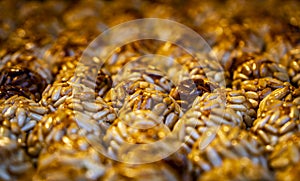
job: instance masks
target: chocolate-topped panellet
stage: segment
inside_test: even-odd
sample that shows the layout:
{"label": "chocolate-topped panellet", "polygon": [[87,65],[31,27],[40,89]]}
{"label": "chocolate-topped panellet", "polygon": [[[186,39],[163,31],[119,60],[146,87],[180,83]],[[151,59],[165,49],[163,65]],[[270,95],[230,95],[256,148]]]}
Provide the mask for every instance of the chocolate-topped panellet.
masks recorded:
{"label": "chocolate-topped panellet", "polygon": [[191,107],[194,101],[198,96],[202,96],[203,94],[207,92],[209,93],[219,87],[217,83],[211,82],[208,80],[197,78],[193,79],[187,79],[180,82],[180,84],[171,90],[170,94],[178,103],[184,111],[185,111]]}
{"label": "chocolate-topped panellet", "polygon": [[3,99],[7,99],[15,95],[22,96],[27,98],[27,97],[31,99],[34,99],[34,95],[33,95],[29,92],[19,87],[9,86],[4,86],[0,87],[0,98]]}
{"label": "chocolate-topped panellet", "polygon": [[36,101],[40,100],[42,92],[46,86],[46,82],[40,75],[35,72],[32,71],[25,67],[13,66],[15,67],[5,68],[1,71],[0,80],[0,87],[1,95],[0,93],[1,98],[7,98],[15,94],[24,96],[35,101]]}
{"label": "chocolate-topped panellet", "polygon": [[[4,65],[0,67],[1,71],[0,76],[0,88],[2,91],[2,97],[10,97],[14,91],[17,95],[22,95],[35,101],[39,101],[41,99],[41,95],[46,86],[53,81],[53,77],[50,71],[51,64],[40,59],[33,55],[28,51],[21,51],[6,55],[2,60]],[[4,90],[9,90],[6,95],[4,94]]]}
{"label": "chocolate-topped panellet", "polygon": [[48,83],[52,82],[54,78],[51,72],[52,63],[40,58],[32,53],[31,51],[26,51],[20,50],[22,51],[19,51],[8,53],[2,58],[2,64],[0,65],[0,69],[11,68],[17,67],[22,68],[26,68],[32,72],[36,73]]}

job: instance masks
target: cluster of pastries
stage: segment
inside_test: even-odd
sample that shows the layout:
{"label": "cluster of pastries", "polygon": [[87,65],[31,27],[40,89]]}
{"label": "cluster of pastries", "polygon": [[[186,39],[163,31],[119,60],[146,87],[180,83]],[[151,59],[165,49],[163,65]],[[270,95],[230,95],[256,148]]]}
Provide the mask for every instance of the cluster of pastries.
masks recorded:
{"label": "cluster of pastries", "polygon": [[[47,0],[43,1],[5,0],[0,3],[0,180],[41,180],[45,181],[72,180],[197,180],[201,181],[214,180],[295,180],[299,179],[300,148],[300,2],[291,0],[285,1],[274,0],[258,1],[231,0],[223,1],[139,0],[120,1],[78,0],[71,1]],[[84,51],[101,33],[118,24],[142,18],[157,18],[173,20],[184,25],[203,37],[210,47],[207,56],[196,56],[204,52],[191,52],[171,42],[150,39],[131,42],[114,50],[100,67],[95,60],[80,61]],[[154,31],[160,31],[159,27]]]}

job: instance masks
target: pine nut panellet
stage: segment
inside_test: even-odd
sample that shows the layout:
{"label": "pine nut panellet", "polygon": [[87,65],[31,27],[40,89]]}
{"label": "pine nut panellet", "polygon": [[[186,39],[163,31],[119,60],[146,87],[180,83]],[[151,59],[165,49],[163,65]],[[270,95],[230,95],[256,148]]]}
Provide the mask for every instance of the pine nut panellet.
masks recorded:
{"label": "pine nut panellet", "polygon": [[[137,109],[154,109],[154,106],[158,103],[163,102],[168,105],[172,103],[177,104],[173,98],[168,94],[174,86],[173,84],[165,74],[154,67],[150,66],[142,67],[143,66],[135,67],[124,72],[120,77],[116,78],[114,83],[115,85],[106,95],[103,99],[115,108],[120,109],[124,107],[124,109],[128,108]],[[167,102],[163,101],[166,97]],[[175,106],[177,110],[178,106]]]}
{"label": "pine nut panellet", "polygon": [[134,146],[136,144],[147,144],[154,143],[157,141],[161,140],[170,135],[172,130],[168,126],[164,124],[163,120],[163,116],[158,116],[154,113],[149,110],[138,110],[124,114],[123,114],[117,119],[114,122],[108,129],[104,137],[103,138],[104,142],[107,146],[107,153],[113,158],[117,158],[119,151],[121,151],[123,147],[130,145]]}
{"label": "pine nut panellet", "polygon": [[45,107],[39,104],[34,101],[18,95],[14,95],[8,99],[0,101],[0,129],[8,129],[10,133],[7,135],[2,132],[2,136],[6,136],[10,138],[15,141],[22,146],[26,147],[26,135],[29,134],[43,117],[43,116],[49,112],[48,108]]}
{"label": "pine nut panellet", "polygon": [[7,56],[3,58],[4,67],[1,67],[0,80],[0,84],[1,98],[8,98],[16,93],[20,95],[24,96],[37,102],[41,99],[41,95],[46,86],[53,81],[53,77],[50,71],[50,65],[43,60],[39,59],[35,56],[30,54],[30,52],[20,52],[15,53],[11,55],[7,55]]}
{"label": "pine nut panellet", "polygon": [[297,132],[297,133],[279,142],[274,148],[274,149],[268,157],[268,162],[271,168],[275,170],[275,174],[277,179],[280,180],[297,180],[299,177],[299,163],[300,165],[299,156],[300,151],[299,142],[299,132]]}
{"label": "pine nut panellet", "polygon": [[76,180],[98,180],[104,175],[111,164],[97,151],[93,148],[89,144],[84,136],[79,134],[74,134],[72,135],[67,135],[63,136],[61,140],[47,145],[43,148],[37,161],[37,171],[33,177],[33,180],[69,180],[67,181]]}
{"label": "pine nut panellet", "polygon": [[245,123],[243,122],[243,118],[241,112],[234,110],[238,107],[232,108],[231,103],[228,108],[224,102],[226,102],[226,94],[222,88],[219,93],[217,89],[212,93],[206,93],[196,99],[192,108],[186,112],[183,116],[176,124],[174,128],[176,130],[181,130],[178,132],[182,133],[180,138],[183,142],[183,148],[184,152],[189,153],[197,139],[202,138],[208,128],[213,127],[218,127],[223,124],[225,125],[236,126],[240,127],[245,128]]}
{"label": "pine nut panellet", "polygon": [[[296,132],[296,133],[279,141],[278,144],[275,145],[273,150],[272,151],[268,156],[268,164],[269,164],[271,168],[275,170],[276,174],[280,174],[285,171],[289,172],[288,170],[299,165],[300,160],[299,159],[300,150],[299,139],[299,132]],[[292,174],[291,172],[288,174]]]}
{"label": "pine nut panellet", "polygon": [[252,105],[255,110],[257,110],[263,98],[264,98],[276,89],[281,88],[282,88],[289,83],[285,82],[283,82],[277,79],[268,77],[266,78],[262,78],[250,80],[245,80],[241,82],[233,87],[236,90],[243,90],[245,91],[245,95],[246,97]]}
{"label": "pine nut panellet", "polygon": [[266,151],[272,151],[274,146],[283,139],[286,139],[295,133],[299,131],[299,123],[300,119],[299,114],[299,107],[290,102],[280,102],[276,103],[276,107],[271,108],[260,116],[254,121],[253,126],[251,130],[265,145]]}
{"label": "pine nut panellet", "polygon": [[274,180],[274,177],[271,172],[267,169],[258,164],[252,163],[254,162],[247,158],[236,158],[234,159],[225,159],[223,164],[219,167],[217,167],[205,173],[198,178],[198,181],[203,181],[220,180],[229,181],[248,180],[246,181],[259,180],[270,181]]}
{"label": "pine nut panellet", "polygon": [[[27,140],[27,146],[28,152],[31,156],[36,157],[40,154],[40,152],[43,148],[56,142],[61,142],[64,136],[81,136],[86,139],[95,137],[99,138],[105,133],[101,130],[105,130],[111,123],[107,120],[106,120],[109,115],[104,113],[102,117],[95,120],[92,115],[87,112],[72,109],[68,108],[61,108],[56,111],[45,116],[43,118],[34,128],[29,134]],[[106,112],[103,109],[102,112]],[[98,121],[101,119],[103,121]]]}
{"label": "pine nut panellet", "polygon": [[193,145],[192,149],[188,156],[188,157],[192,164],[193,172],[197,175],[195,176],[200,176],[204,173],[221,166],[224,164],[224,160],[229,159],[238,159],[247,158],[251,160],[254,164],[258,164],[267,169],[267,161],[263,153],[263,145],[257,141],[255,137],[244,130],[238,127],[232,127],[228,125],[222,125],[219,127],[212,127],[207,130],[204,136],[200,137]]}
{"label": "pine nut panellet", "polygon": [[285,63],[287,67],[287,69],[291,82],[295,87],[299,87],[300,83],[300,47],[290,50],[285,56],[285,60],[284,58],[283,63]]}
{"label": "pine nut panellet", "polygon": [[30,180],[30,179],[34,173],[34,169],[33,164],[30,157],[26,154],[25,150],[19,145],[17,141],[2,135],[0,137],[0,158],[1,162],[0,175],[0,180],[6,181],[15,180]]}
{"label": "pine nut panellet", "polygon": [[233,74],[233,80],[232,85],[235,86],[241,82],[245,80],[250,80],[258,78],[262,78],[269,77],[277,79],[284,82],[289,82],[289,78],[286,67],[278,63],[273,60],[267,59],[260,55],[251,55],[247,57],[245,57],[246,61],[239,65]]}
{"label": "pine nut panellet", "polygon": [[155,180],[162,181],[166,181],[170,180],[175,181],[184,179],[184,176],[183,178],[179,175],[177,174],[179,173],[163,161],[158,162],[151,163],[147,164],[137,165],[132,165],[124,163],[120,163],[116,164],[108,170],[106,174],[104,175],[103,180],[112,181],[122,180],[127,181],[133,180],[140,181],[144,181],[144,180],[148,181]]}

